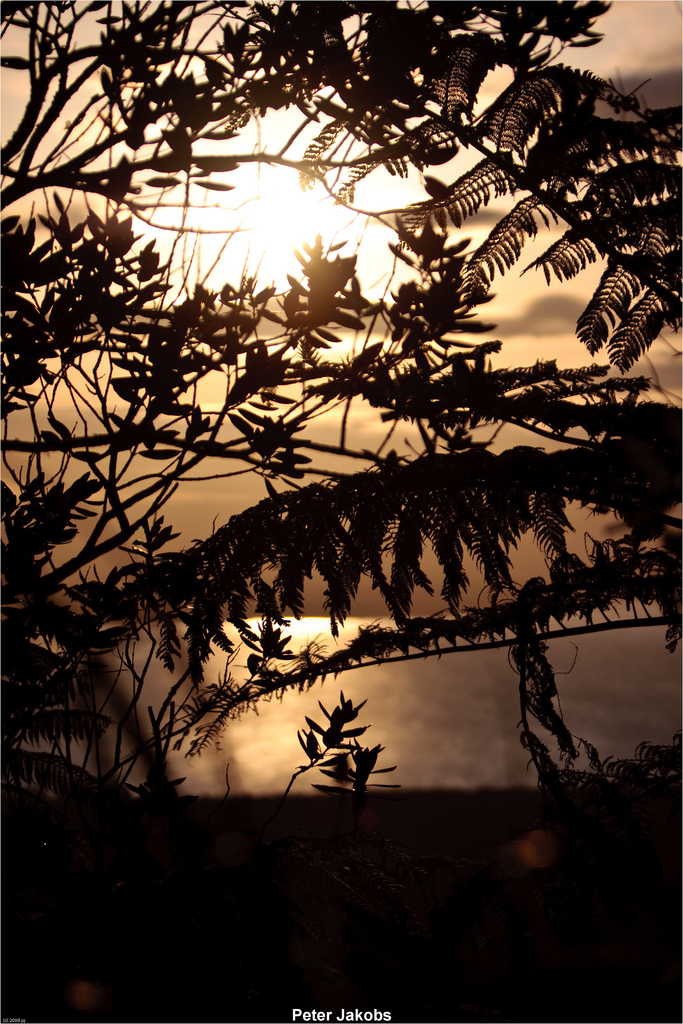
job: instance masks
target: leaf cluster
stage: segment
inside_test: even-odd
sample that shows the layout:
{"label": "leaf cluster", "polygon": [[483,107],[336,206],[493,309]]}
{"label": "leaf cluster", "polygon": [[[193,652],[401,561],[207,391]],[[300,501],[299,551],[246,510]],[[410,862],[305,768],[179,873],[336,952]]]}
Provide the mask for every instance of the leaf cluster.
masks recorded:
{"label": "leaf cluster", "polygon": [[[676,409],[654,397],[645,378],[625,375],[663,330],[679,324],[679,114],[648,109],[596,76],[557,62],[567,47],[593,45],[603,4],[160,3],[3,5],[4,73],[26,78],[28,103],[3,151],[3,566],[6,780],[14,793],[71,800],[102,865],[108,815],[90,796],[133,786],[138,797],[169,790],[164,772],[171,743],[196,755],[217,739],[226,723],[263,697],[375,660],[506,644],[519,676],[523,739],[548,787],[560,773],[535,723],[554,736],[566,767],[583,744],[563,721],[545,643],[553,619],[561,632],[614,626],[617,613],[666,625],[672,649],[678,636],[679,559],[669,536],[680,488],[680,424]],[[409,276],[378,301],[369,301],[357,276],[358,258],[318,238],[295,253],[301,269],[279,293],[246,269],[237,282],[194,281],[185,220],[189,207],[230,191],[233,171],[256,162],[298,170],[304,187],[323,185],[346,206],[374,170],[423,173],[427,199],[401,212],[392,254]],[[611,365],[561,368],[551,358],[513,369],[500,365],[500,342],[475,337],[492,329],[478,317],[496,276],[517,268],[527,241],[556,228],[561,232],[531,265],[563,283],[595,263],[602,275],[576,329],[592,357],[604,351]],[[380,594],[395,625],[367,629],[341,653],[323,657],[314,646],[293,658],[284,616],[304,614],[306,581],[322,578],[333,633],[350,612],[363,579]],[[205,479],[233,481],[248,472],[261,479],[269,497],[183,549],[162,513],[178,490]],[[353,708],[342,698],[340,706],[301,738],[308,757],[346,755],[324,768],[362,800],[381,749],[360,746]],[[282,149],[238,152],[248,127],[269,111],[298,110],[302,121]],[[585,558],[571,550],[576,508],[618,521],[620,538],[586,542]],[[346,423],[362,408],[387,430],[374,450],[350,447]],[[488,208],[498,221],[475,250],[447,233]],[[515,553],[528,536],[545,559],[546,576],[518,582]],[[229,670],[236,652],[224,629],[227,618],[248,648],[249,679],[239,684]],[[470,167],[446,182],[429,174],[463,149],[475,155]],[[170,209],[178,215],[170,247],[141,232]],[[508,69],[510,84],[484,104],[484,84],[496,68]],[[317,417],[331,411],[340,415],[339,440],[322,440]],[[437,597],[440,609],[422,619],[412,618],[416,591]],[[218,684],[205,682],[206,665],[218,650],[228,661]],[[145,700],[153,673],[164,669],[167,687],[154,707]],[[532,434],[538,446],[499,443],[507,428]],[[487,605],[470,606],[476,577],[489,595]],[[263,617],[258,632],[246,620],[255,612]]]}

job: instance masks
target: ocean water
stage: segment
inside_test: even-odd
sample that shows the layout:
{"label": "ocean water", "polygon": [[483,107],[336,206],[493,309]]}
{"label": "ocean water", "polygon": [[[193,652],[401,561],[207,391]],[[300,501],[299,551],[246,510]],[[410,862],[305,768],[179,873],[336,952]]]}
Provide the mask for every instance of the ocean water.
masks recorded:
{"label": "ocean water", "polygon": [[[308,730],[305,715],[322,724],[326,721],[318,703],[319,699],[330,712],[339,699],[340,689],[356,703],[368,699],[355,724],[370,726],[360,740],[366,746],[383,745],[377,767],[398,766],[392,774],[377,777],[377,781],[397,783],[408,789],[461,789],[536,787],[536,776],[519,741],[518,677],[508,663],[508,650],[466,651],[457,654],[363,668],[317,684],[307,693],[289,692],[282,699],[265,702],[228,725],[219,747],[188,761],[178,754],[170,766],[173,773],[188,777],[183,790],[205,796],[224,795],[226,764],[232,794],[271,795],[283,792],[294,770],[306,760],[297,738],[297,730]],[[669,742],[681,723],[681,659],[666,650],[663,627],[617,631],[552,641],[548,652],[555,669],[563,717],[570,731],[594,744],[601,756],[630,757],[640,741]],[[296,624],[292,646],[324,628],[324,619]],[[293,792],[312,795],[311,783],[330,782],[315,769],[296,781]],[[354,632],[361,620],[348,620],[346,632]]]}

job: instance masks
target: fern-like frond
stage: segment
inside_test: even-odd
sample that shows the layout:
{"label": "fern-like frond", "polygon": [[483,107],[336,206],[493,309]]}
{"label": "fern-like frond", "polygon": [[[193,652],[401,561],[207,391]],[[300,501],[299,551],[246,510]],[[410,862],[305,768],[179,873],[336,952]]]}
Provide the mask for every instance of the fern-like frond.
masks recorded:
{"label": "fern-like frond", "polygon": [[647,741],[640,744],[633,759],[616,759],[609,757],[605,760],[604,767],[606,773],[621,783],[650,796],[671,796],[680,804],[682,774],[681,753],[681,731],[674,736],[672,744],[655,744]]}
{"label": "fern-like frond", "polygon": [[445,221],[447,214],[456,227],[460,227],[465,218],[474,214],[489,203],[492,198],[514,193],[516,186],[510,175],[486,157],[450,186],[447,194],[440,198],[410,205],[405,212],[404,218],[406,226],[412,231],[419,230],[432,215],[440,223]]}
{"label": "fern-like frond", "polygon": [[641,207],[633,221],[628,237],[628,243],[632,251],[638,254],[641,264],[649,264],[656,268],[664,281],[670,282],[672,296],[677,300],[680,277],[680,202],[671,200],[664,200],[650,207]]}
{"label": "fern-like frond", "polygon": [[[362,575],[367,576],[397,622],[404,622],[414,586],[431,587],[420,566],[421,545],[427,542],[435,552],[444,576],[444,593],[454,614],[467,577],[463,562],[466,553],[476,561],[491,592],[498,595],[510,589],[510,551],[525,533],[533,533],[548,556],[562,555],[563,503],[573,501],[608,509],[623,518],[636,517],[642,529],[661,530],[660,506],[669,507],[669,493],[656,496],[627,446],[608,446],[603,450],[590,446],[547,453],[521,445],[498,456],[481,449],[421,458],[390,473],[369,471],[326,486],[316,485],[264,501],[230,523],[188,554],[201,588],[188,623],[190,661],[197,678],[222,614],[243,619],[249,595],[268,601],[273,615],[282,614],[289,573],[295,572],[296,582],[316,571],[326,584],[325,601],[334,627],[348,615]],[[606,579],[604,594],[616,595],[614,580]],[[539,479],[548,498],[529,498],[539,490]],[[385,572],[387,554],[393,565],[390,579]],[[609,431],[621,429],[617,420]],[[233,593],[237,580],[242,588]]]}
{"label": "fern-like frond", "polygon": [[105,715],[77,708],[66,710],[58,708],[49,710],[41,710],[32,715],[23,729],[18,735],[22,742],[33,744],[41,741],[52,742],[67,738],[71,740],[81,740],[88,739],[94,735],[101,736],[111,723],[111,719]]}
{"label": "fern-like frond", "polygon": [[70,760],[59,754],[28,750],[23,748],[15,748],[7,754],[6,777],[21,780],[24,784],[47,790],[61,796],[68,796],[76,791],[82,796],[95,795],[98,787],[97,780],[84,768],[75,766]]}
{"label": "fern-like frond", "polygon": [[494,144],[498,151],[512,151],[522,157],[540,126],[562,109],[564,94],[570,89],[575,96],[579,91],[579,78],[577,73],[559,64],[525,77],[512,83],[499,98],[486,118],[484,133]]}
{"label": "fern-like frond", "polygon": [[589,303],[577,322],[577,336],[593,355],[601,349],[607,342],[610,331],[615,329],[618,323],[624,320],[633,301],[640,291],[640,285],[636,277],[622,266],[610,264],[604,272],[599,285]]}
{"label": "fern-like frond", "polygon": [[[520,694],[524,716],[531,714],[537,722],[553,736],[559,745],[561,758],[571,765],[578,756],[577,745],[563,718],[561,709],[557,700],[558,694],[553,669],[546,655],[547,647],[533,632],[527,635],[523,622],[521,625],[522,642],[511,646],[511,657],[520,675]],[[534,742],[539,738],[530,733],[526,726],[523,741],[539,764]],[[541,775],[550,768],[550,763],[540,764]]]}
{"label": "fern-like frond", "polygon": [[448,70],[444,76],[433,84],[433,88],[442,106],[442,116],[452,121],[461,121],[464,114],[471,121],[475,103],[481,86],[488,73],[504,61],[506,53],[505,46],[492,36],[460,33],[452,40],[452,51]]}
{"label": "fern-like frond", "polygon": [[378,167],[382,165],[382,160],[367,160],[353,167],[336,193],[340,202],[344,203],[353,204],[355,200],[355,189],[356,185]]}
{"label": "fern-like frond", "polygon": [[565,513],[566,501],[562,496],[543,490],[537,490],[530,495],[530,511],[533,524],[533,531],[537,542],[545,554],[550,557],[566,552],[566,535],[574,529],[571,525]]}
{"label": "fern-like frond", "polygon": [[665,322],[665,313],[661,297],[649,290],[630,311],[619,327],[613,334],[607,344],[611,361],[625,373],[649,348],[659,334]]}
{"label": "fern-like frond", "polygon": [[396,601],[404,614],[409,614],[414,589],[418,585],[429,594],[433,593],[431,584],[420,566],[423,552],[423,542],[422,523],[411,516],[410,504],[403,508],[400,522],[395,532],[391,546],[393,561],[391,576],[391,587]]}
{"label": "fern-like frond", "polygon": [[542,268],[549,285],[551,280],[551,273],[554,273],[558,280],[568,280],[574,277],[589,265],[597,261],[599,254],[595,244],[574,228],[570,228],[561,238],[547,249],[541,256],[526,267],[524,273],[534,268]]}
{"label": "fern-like frond", "polygon": [[527,239],[536,237],[538,227],[534,212],[538,211],[548,225],[548,220],[544,210],[537,198],[529,196],[518,203],[511,212],[501,219],[482,244],[469,258],[463,278],[465,289],[470,296],[483,297],[488,291],[495,275],[496,270],[501,274],[512,267],[520,257],[524,245]]}
{"label": "fern-like frond", "polygon": [[615,210],[654,205],[668,199],[678,202],[680,194],[680,169],[652,157],[635,161],[621,162],[615,166],[609,165],[595,176],[593,183],[584,196],[584,205],[588,208],[594,209],[596,215],[614,215]]}
{"label": "fern-like frond", "polygon": [[157,607],[157,614],[159,618],[161,637],[156,652],[157,657],[170,672],[174,670],[175,658],[179,657],[181,652],[180,641],[175,623],[172,616],[161,607]]}
{"label": "fern-like frond", "polygon": [[[571,635],[568,629],[589,630],[596,615],[603,616],[618,602],[622,612],[635,613],[636,606],[655,607],[680,630],[678,603],[680,595],[680,560],[661,548],[641,546],[631,535],[617,541],[595,542],[584,560],[569,552],[557,536],[564,513],[560,500],[537,511],[539,526],[537,537],[548,554],[549,582],[539,579],[528,586],[523,608],[516,594],[487,607],[459,609],[453,617],[440,616],[406,619],[397,627],[365,626],[342,648],[315,660],[295,658],[283,672],[270,667],[262,678],[270,690],[311,686],[316,679],[338,674],[365,663],[443,653],[445,643],[452,654],[475,647],[514,646],[521,633],[535,632],[539,641],[545,636]],[[542,682],[543,700],[555,697],[549,681]],[[537,649],[534,656],[543,675],[541,651]],[[553,714],[546,706],[544,714]]]}
{"label": "fern-like frond", "polygon": [[220,749],[219,741],[229,720],[233,717],[231,710],[221,713],[221,709],[216,709],[216,716],[209,721],[199,725],[197,719],[192,719],[191,726],[192,740],[187,753],[188,758],[199,756],[205,751],[212,747],[216,750]]}
{"label": "fern-like frond", "polygon": [[338,120],[334,120],[326,125],[311,143],[306,148],[302,162],[305,166],[300,173],[301,188],[307,187],[314,180],[314,176],[310,173],[309,167],[316,169],[322,157],[332,146],[344,129],[344,123]]}

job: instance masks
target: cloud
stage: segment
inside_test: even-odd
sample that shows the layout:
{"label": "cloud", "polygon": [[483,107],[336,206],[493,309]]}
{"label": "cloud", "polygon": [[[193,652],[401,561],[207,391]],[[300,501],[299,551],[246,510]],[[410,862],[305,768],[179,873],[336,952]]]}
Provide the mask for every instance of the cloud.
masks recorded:
{"label": "cloud", "polygon": [[580,299],[567,296],[559,296],[545,295],[537,298],[528,303],[521,312],[511,316],[502,315],[496,310],[495,318],[497,323],[496,334],[503,338],[521,335],[530,336],[541,336],[574,334],[576,322],[586,306]]}

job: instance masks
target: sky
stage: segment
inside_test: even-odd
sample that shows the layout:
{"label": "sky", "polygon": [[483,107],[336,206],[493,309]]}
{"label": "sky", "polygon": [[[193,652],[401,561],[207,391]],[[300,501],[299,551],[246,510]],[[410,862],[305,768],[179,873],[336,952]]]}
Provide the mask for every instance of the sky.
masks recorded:
{"label": "sky", "polygon": [[[334,204],[318,189],[303,193],[295,171],[245,165],[224,179],[237,187],[232,192],[207,194],[211,205],[190,211],[193,223],[221,232],[240,228],[208,277],[224,235],[202,241],[196,276],[218,290],[227,280],[237,284],[246,260],[262,285],[272,282],[286,287],[286,274],[301,272],[292,249],[321,231],[326,243],[347,241],[343,254],[358,252],[358,274],[366,295],[378,298],[387,288],[393,264],[387,245],[396,238],[390,226],[367,221]],[[681,101],[681,4],[676,0],[617,0],[595,25],[605,36],[595,47],[567,49],[560,59],[594,71],[626,90],[641,86],[639,93],[650,105],[670,105]],[[491,336],[504,342],[498,362],[504,365],[526,365],[540,358],[556,358],[561,365],[586,365],[593,361],[574,336],[574,325],[599,277],[600,267],[590,268],[572,281],[547,285],[540,271],[520,277],[517,269],[494,281],[492,301],[482,310],[482,318],[494,325]],[[182,531],[185,543],[207,534],[234,514],[266,496],[262,481],[248,474],[233,481],[189,485],[175,496],[168,516]],[[358,186],[356,202],[360,208],[390,210],[426,198],[421,175],[414,169],[406,180],[379,170]],[[653,374],[670,395],[680,394],[680,363],[670,347],[674,339],[665,335],[632,372]],[[265,138],[270,149],[276,149],[297,124],[298,110],[270,113],[260,124],[254,121],[236,143],[241,152]],[[3,137],[10,132],[23,105],[16,91],[23,74],[5,70],[2,77]],[[358,448],[372,448],[379,442],[379,428],[372,410],[357,411],[350,421],[349,443]],[[479,216],[466,221],[461,232],[476,247],[506,207],[494,202]],[[536,242],[527,245],[520,269],[560,235],[541,231]],[[333,443],[338,437],[338,420],[318,420],[317,439]],[[433,169],[433,174],[448,183],[465,169],[459,156],[452,164]],[[357,609],[362,615],[378,612],[376,595],[366,594]],[[495,72],[483,86],[483,102],[498,85]],[[530,441],[527,436],[515,438],[508,432],[499,442]],[[159,232],[160,245],[169,245],[169,233]],[[392,286],[407,270],[401,263]],[[350,345],[354,342],[350,332],[341,331]],[[7,39],[4,50],[11,53],[11,39]],[[147,236],[150,229],[138,224]]]}
{"label": "sky", "polygon": [[[359,277],[369,294],[382,294],[391,265],[386,244],[395,238],[388,228],[363,221],[299,188],[295,173],[262,171],[258,183],[252,168],[241,170],[244,193],[230,193],[222,205],[238,207],[237,213],[221,214],[218,206],[193,214],[199,222],[217,229],[241,226],[240,243],[231,244],[209,282],[216,286],[239,278],[248,246],[252,267],[263,257],[259,273],[263,285],[271,278],[282,286],[287,271],[299,272],[291,248],[321,230],[327,242],[348,239],[347,252],[354,252],[360,237]],[[565,62],[593,70],[626,92],[644,83],[639,93],[650,106],[679,104],[681,88],[681,4],[676,0],[616,0],[597,25],[605,37],[596,47],[566,51]],[[497,325],[491,335],[504,341],[503,362],[517,366],[552,356],[565,365],[584,365],[592,361],[573,336],[573,327],[597,279],[598,271],[589,271],[572,283],[547,287],[542,274],[497,278],[485,318]],[[501,672],[485,665],[460,679],[469,696],[467,727],[461,727],[456,751],[449,731],[439,741],[450,746],[454,768],[448,785],[489,785],[488,777],[473,776],[474,764],[480,761],[478,716],[488,714],[497,724],[494,738],[499,762],[490,779],[500,779],[500,763],[509,764],[508,778],[516,785],[525,777],[525,759],[516,739],[516,706],[508,693],[499,698]],[[235,480],[196,484],[178,492],[166,518],[183,530],[182,542],[189,543],[265,496],[262,482],[252,475]],[[384,694],[371,711],[390,733],[406,726],[406,703],[426,675],[421,663],[413,663],[401,674],[390,669],[380,690]],[[390,209],[426,198],[419,173],[415,172],[403,181],[380,171],[358,189],[358,206]],[[260,742],[269,777],[242,780],[245,789],[275,791],[289,759],[301,757],[295,745],[276,764],[270,756],[275,738],[251,719],[242,736],[243,764],[258,765],[258,759],[248,754]],[[680,390],[680,365],[664,338],[634,372],[654,373],[671,394]],[[672,663],[658,660],[651,645],[634,643],[632,663],[641,650],[638,673],[646,673],[648,664],[656,666],[656,682],[663,688],[659,708],[668,719],[677,699],[671,685]],[[20,76],[7,71],[2,75],[3,137],[7,137],[24,102],[16,87]],[[634,674],[629,694],[630,727],[622,734],[627,755],[646,714],[657,702],[639,703],[640,675]],[[587,675],[576,707],[586,722],[595,721],[610,743],[609,702],[599,710],[589,702],[592,680]],[[361,414],[353,420],[351,443],[371,449],[378,439],[373,418]],[[503,208],[492,207],[482,216],[464,226],[463,233],[477,245]],[[357,616],[375,617],[385,610],[375,594],[364,588],[353,611]],[[408,761],[415,773],[433,741],[424,719],[419,725],[422,745],[412,746]],[[280,115],[261,126],[284,137],[292,129],[289,115]],[[318,440],[335,440],[337,424],[321,422]],[[321,615],[320,588],[310,594],[310,614]],[[224,773],[220,758],[209,769],[217,772],[212,784],[219,793]],[[445,662],[439,662],[438,685],[448,689],[451,683]],[[265,713],[281,733],[282,711],[275,705]],[[444,181],[454,180],[458,167],[439,167],[435,173]],[[198,273],[201,277],[214,260],[207,244]],[[536,248],[529,246],[527,262],[554,239],[546,234]],[[444,779],[445,746],[433,759]],[[293,745],[302,706],[291,712]],[[609,657],[604,656],[601,671],[609,677]],[[456,718],[465,705],[454,702],[453,714]],[[401,722],[392,720],[392,708],[401,713]],[[430,776],[422,774],[423,785],[434,784]],[[408,710],[411,725],[418,713]],[[415,607],[418,614],[434,608]],[[361,697],[365,682],[356,684]],[[228,180],[239,184],[238,173]],[[437,699],[429,707],[440,710]],[[654,730],[662,723],[652,720]]]}
{"label": "sky", "polygon": [[[252,266],[259,252],[264,253],[258,276],[262,282],[284,283],[286,273],[300,270],[292,251],[291,238],[312,240],[313,233],[321,230],[325,242],[350,240],[344,253],[358,251],[358,273],[364,288],[372,298],[385,291],[391,266],[387,246],[396,237],[388,227],[354,218],[316,190],[302,195],[295,172],[262,169],[263,202],[247,205],[244,224],[256,227],[250,239]],[[647,106],[667,106],[681,103],[681,4],[676,0],[617,0],[595,26],[605,35],[595,47],[567,49],[560,59],[576,66],[592,70],[627,91],[641,85],[638,94]],[[551,354],[564,366],[590,362],[585,350],[574,338],[573,327],[601,273],[601,267],[589,268],[572,282],[546,284],[542,272],[533,272],[521,279],[516,271],[495,280],[493,301],[485,310],[485,319],[496,324],[494,335],[504,341],[506,361],[520,362]],[[359,208],[390,211],[426,197],[421,175],[413,169],[406,180],[379,170],[358,186],[356,201]],[[679,363],[662,344],[634,372],[651,372],[653,357],[662,385],[679,394]],[[506,207],[493,203],[476,217],[466,220],[461,231],[476,247]],[[274,129],[279,139],[288,135],[291,112],[282,112],[265,119],[263,136]],[[537,243],[529,243],[519,269],[534,258],[560,234],[540,231]],[[429,171],[448,184],[464,169],[459,157],[450,164]],[[228,253],[219,270],[236,276],[242,269],[243,249],[236,243],[232,265]],[[399,264],[394,282],[410,272]],[[217,224],[215,209],[208,213],[206,220]],[[242,169],[246,181],[253,176],[252,168]],[[492,95],[492,86],[484,84],[483,96]]]}
{"label": "sky", "polygon": [[[598,73],[626,91],[642,85],[639,94],[650,106],[680,104],[681,80],[681,4],[675,0],[617,0],[597,24],[605,37],[594,47],[567,49],[560,59]],[[495,325],[490,336],[504,342],[499,364],[526,365],[540,358],[555,358],[563,366],[590,365],[594,360],[575,338],[574,326],[602,272],[596,265],[569,282],[553,282],[548,287],[542,272],[532,272],[521,278],[516,270],[494,281],[492,302],[482,309],[482,318]],[[374,284],[378,295],[386,285],[386,274],[391,266],[386,245],[396,237],[384,226],[349,220],[347,212],[309,193],[303,197],[294,173],[263,171],[267,216],[256,216],[257,231],[251,241],[253,251],[265,250],[261,281],[283,281],[286,272],[298,273],[298,264],[291,254],[290,235],[292,228],[323,231],[325,242],[352,239],[344,253],[356,251],[356,233],[366,230],[359,248],[359,276],[364,287]],[[379,170],[357,188],[358,207],[387,210],[426,198],[420,174],[413,171],[406,181]],[[680,395],[680,364],[676,337],[666,334],[631,372],[655,377],[672,399]],[[213,489],[219,504],[217,523],[225,522],[230,514],[265,496],[260,481],[244,478],[240,489],[232,491],[217,483]],[[378,442],[378,426],[371,410],[357,411],[350,421],[350,442],[359,448],[369,448]],[[492,203],[481,216],[465,221],[462,232],[476,247],[506,207]],[[383,606],[377,594],[363,587],[354,613],[361,615],[381,614]],[[561,233],[540,231],[538,241],[528,244],[520,268],[530,262]],[[332,444],[339,437],[337,420],[319,420],[318,439]],[[588,513],[579,513],[574,543],[582,554],[584,529],[596,527]],[[448,183],[463,171],[456,160],[450,165],[433,169],[433,174]],[[530,436],[509,428],[499,443],[535,443]],[[275,127],[278,138],[285,138],[290,130],[288,115],[277,114]],[[182,500],[190,516],[197,509],[200,494],[186,491]],[[310,614],[319,614],[320,588],[310,588]],[[204,492],[203,504],[206,519],[217,510]],[[236,246],[235,276],[241,268],[240,248]],[[526,566],[534,556],[526,545]],[[263,124],[264,139],[273,121]],[[224,274],[229,273],[227,261],[219,267]]]}

